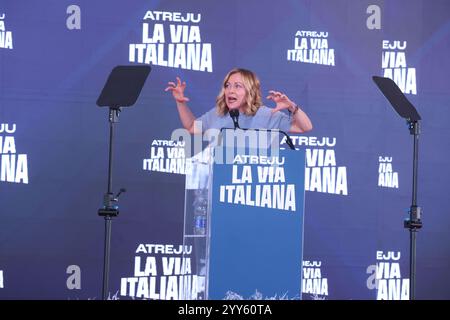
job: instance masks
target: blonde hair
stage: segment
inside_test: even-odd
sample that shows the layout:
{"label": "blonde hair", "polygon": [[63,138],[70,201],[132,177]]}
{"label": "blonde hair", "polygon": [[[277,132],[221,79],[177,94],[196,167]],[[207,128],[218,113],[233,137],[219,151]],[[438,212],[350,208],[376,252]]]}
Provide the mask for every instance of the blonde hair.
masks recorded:
{"label": "blonde hair", "polygon": [[223,116],[227,114],[229,110],[228,109],[225,98],[225,86],[229,79],[233,74],[239,73],[242,77],[244,87],[246,92],[244,109],[244,113],[251,116],[255,115],[257,111],[262,104],[261,92],[260,87],[260,82],[256,75],[252,71],[245,69],[239,68],[235,68],[230,71],[225,77],[223,81],[222,87],[220,92],[216,99],[216,110],[219,115]]}

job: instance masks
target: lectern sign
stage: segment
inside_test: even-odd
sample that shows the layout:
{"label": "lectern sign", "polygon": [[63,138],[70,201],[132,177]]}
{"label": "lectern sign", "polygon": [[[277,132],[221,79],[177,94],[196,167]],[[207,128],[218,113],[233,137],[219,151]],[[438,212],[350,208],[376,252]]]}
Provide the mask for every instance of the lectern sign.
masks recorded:
{"label": "lectern sign", "polygon": [[304,172],[305,162],[304,151],[281,150],[276,156],[264,156],[249,152],[236,154],[232,163],[224,164],[215,162],[213,166],[212,206],[210,221],[211,235],[208,293],[208,299],[222,299],[237,295],[244,299],[260,298],[265,299],[299,299],[301,295],[301,278],[304,200]]}

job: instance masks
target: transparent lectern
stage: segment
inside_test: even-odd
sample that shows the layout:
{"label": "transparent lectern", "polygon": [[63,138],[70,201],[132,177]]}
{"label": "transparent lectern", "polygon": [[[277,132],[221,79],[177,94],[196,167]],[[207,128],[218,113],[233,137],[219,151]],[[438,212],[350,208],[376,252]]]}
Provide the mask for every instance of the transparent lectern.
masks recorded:
{"label": "transparent lectern", "polygon": [[183,300],[200,300],[207,299],[207,271],[209,259],[209,251],[210,229],[208,226],[211,206],[209,202],[211,198],[210,191],[211,177],[212,179],[211,167],[213,148],[209,146],[200,153],[191,158],[189,168],[186,172],[185,197],[183,240],[184,254],[183,261],[189,261],[190,269],[186,268],[186,272],[190,274],[191,284],[183,286]]}
{"label": "transparent lectern", "polygon": [[242,299],[301,299],[303,241],[304,185],[305,159],[304,150],[286,150],[280,147],[280,135],[278,131],[269,131],[232,129],[223,131],[218,145],[208,147],[191,159],[191,169],[186,175],[184,226],[183,243],[185,250],[184,259],[191,268],[186,268],[190,281],[184,283],[183,299]]}

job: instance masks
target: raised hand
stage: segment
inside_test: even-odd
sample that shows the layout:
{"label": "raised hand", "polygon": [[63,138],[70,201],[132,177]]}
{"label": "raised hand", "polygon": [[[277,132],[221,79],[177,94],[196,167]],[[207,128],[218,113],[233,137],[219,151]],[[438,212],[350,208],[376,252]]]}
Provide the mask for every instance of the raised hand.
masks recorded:
{"label": "raised hand", "polygon": [[176,77],[177,81],[177,83],[172,82],[168,82],[168,87],[165,88],[165,91],[171,91],[174,98],[177,102],[182,103],[189,101],[189,98],[185,97],[184,95],[184,91],[186,87],[186,82],[181,82],[181,79],[178,77]]}
{"label": "raised hand", "polygon": [[281,110],[290,108],[296,105],[295,104],[295,103],[290,100],[286,95],[280,92],[276,91],[270,90],[267,99],[272,100],[277,104],[273,110],[272,108],[272,112],[276,112]]}

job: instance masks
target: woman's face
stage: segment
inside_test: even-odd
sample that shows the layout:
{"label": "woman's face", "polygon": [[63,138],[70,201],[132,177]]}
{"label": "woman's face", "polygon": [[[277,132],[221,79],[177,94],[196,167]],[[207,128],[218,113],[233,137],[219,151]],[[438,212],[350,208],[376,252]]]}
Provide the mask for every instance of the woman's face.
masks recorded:
{"label": "woman's face", "polygon": [[225,84],[225,98],[227,106],[229,110],[234,109],[239,109],[242,113],[244,110],[246,92],[242,78],[241,73],[235,73],[230,76],[228,80]]}

